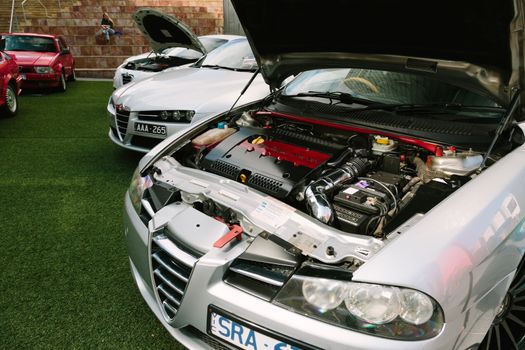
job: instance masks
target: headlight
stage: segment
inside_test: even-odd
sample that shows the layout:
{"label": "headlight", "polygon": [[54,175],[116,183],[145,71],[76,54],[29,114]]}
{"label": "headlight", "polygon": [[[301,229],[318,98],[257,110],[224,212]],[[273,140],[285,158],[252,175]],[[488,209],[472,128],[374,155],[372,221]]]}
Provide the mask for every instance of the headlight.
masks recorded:
{"label": "headlight", "polygon": [[425,294],[415,290],[397,287],[365,283],[352,282],[335,279],[322,278],[317,274],[309,275],[301,274],[301,270],[290,279],[277,295],[273,302],[278,305],[327,323],[361,332],[383,337],[401,340],[422,340],[431,338],[439,334],[444,324],[443,312],[437,302]]}
{"label": "headlight", "polygon": [[315,306],[321,310],[332,310],[341,304],[345,297],[346,291],[346,284],[342,282],[325,279],[320,283],[315,279],[306,279],[303,281],[302,288],[303,296],[307,302]]}
{"label": "headlight", "polygon": [[49,74],[54,73],[53,69],[51,67],[47,66],[38,66],[34,68],[36,73],[43,74]]}
{"label": "headlight", "polygon": [[345,299],[345,305],[352,314],[365,322],[373,324],[384,324],[392,321],[399,316],[401,312],[400,295],[400,289],[393,287],[389,287],[378,285],[354,283],[347,283],[347,295]]}
{"label": "headlight", "polygon": [[136,169],[133,175],[128,191],[132,204],[136,212],[140,215],[141,205],[141,201],[144,193],[147,189],[153,185],[152,180],[149,175],[145,177],[141,177],[140,173],[138,169]]}
{"label": "headlight", "polygon": [[176,110],[174,111],[161,111],[159,115],[161,119],[166,121],[183,122],[191,122],[192,119],[195,114],[195,111],[191,110]]}

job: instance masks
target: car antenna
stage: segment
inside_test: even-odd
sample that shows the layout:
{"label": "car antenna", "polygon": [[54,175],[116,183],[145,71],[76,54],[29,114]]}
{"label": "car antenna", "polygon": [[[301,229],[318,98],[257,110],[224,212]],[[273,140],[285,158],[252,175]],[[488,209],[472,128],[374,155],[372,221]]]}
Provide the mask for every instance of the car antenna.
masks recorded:
{"label": "car antenna", "polygon": [[248,82],[240,93],[240,94],[231,107],[226,115],[229,116],[232,111],[240,99],[247,90],[261,70],[259,66]]}
{"label": "car antenna", "polygon": [[485,167],[486,162],[488,159],[494,147],[500,136],[507,127],[512,117],[516,111],[520,103],[520,89],[516,88],[513,95],[508,109],[506,113],[502,118],[496,130],[495,135],[484,157],[482,162],[477,171],[478,173],[482,171]]}

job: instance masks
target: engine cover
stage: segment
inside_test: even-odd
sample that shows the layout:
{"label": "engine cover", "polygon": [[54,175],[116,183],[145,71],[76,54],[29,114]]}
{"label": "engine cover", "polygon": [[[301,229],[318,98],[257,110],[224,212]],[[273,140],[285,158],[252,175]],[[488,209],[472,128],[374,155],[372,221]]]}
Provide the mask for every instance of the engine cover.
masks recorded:
{"label": "engine cover", "polygon": [[272,133],[271,129],[263,129],[241,128],[240,130],[227,138],[212,149],[201,162],[201,166],[204,170],[218,174],[230,179],[244,183],[249,186],[281,199],[286,198],[297,184],[316,168],[326,162],[332,155],[325,152],[318,151],[302,145],[293,145],[277,138]]}

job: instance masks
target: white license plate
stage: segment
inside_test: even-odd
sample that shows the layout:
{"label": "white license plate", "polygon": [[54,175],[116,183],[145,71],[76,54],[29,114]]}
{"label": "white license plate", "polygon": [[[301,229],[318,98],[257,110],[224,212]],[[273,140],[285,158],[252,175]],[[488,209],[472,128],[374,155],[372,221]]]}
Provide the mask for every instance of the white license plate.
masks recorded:
{"label": "white license plate", "polygon": [[276,339],[270,336],[250,328],[243,323],[238,322],[212,311],[208,313],[209,319],[209,332],[213,335],[228,343],[232,344],[241,349],[258,350],[299,350],[302,349],[281,340]]}
{"label": "white license plate", "polygon": [[135,131],[143,133],[153,134],[160,135],[164,135],[164,137],[167,133],[166,126],[160,125],[151,124],[139,123],[135,123]]}

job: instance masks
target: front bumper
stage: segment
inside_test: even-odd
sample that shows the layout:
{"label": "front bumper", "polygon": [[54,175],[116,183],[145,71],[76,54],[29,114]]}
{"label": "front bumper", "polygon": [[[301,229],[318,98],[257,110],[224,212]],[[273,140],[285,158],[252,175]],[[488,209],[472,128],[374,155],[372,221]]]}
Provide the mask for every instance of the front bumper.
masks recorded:
{"label": "front bumper", "polygon": [[59,87],[60,83],[60,74],[48,74],[26,73],[21,73],[22,79],[22,88],[28,89],[45,88],[52,88]]}
{"label": "front bumper", "polygon": [[[168,123],[161,121],[151,121],[139,120],[138,112],[129,112],[129,116],[125,116],[119,115],[118,118],[115,110],[108,104],[107,113],[109,128],[109,135],[110,140],[119,146],[134,151],[146,153],[155,146],[169,136],[174,134],[191,126],[199,118],[198,114],[194,116],[192,123]],[[166,135],[158,135],[141,132],[135,130],[135,123],[166,126]]]}
{"label": "front bumper", "polygon": [[446,350],[452,349],[457,338],[456,331],[445,326],[440,335],[429,340],[408,342],[380,338],[340,328],[294,313],[244,292],[223,282],[223,277],[229,265],[248,246],[241,243],[229,250],[212,249],[198,260],[194,267],[179,309],[174,319],[170,322],[165,318],[157,301],[151,269],[150,244],[151,237],[148,230],[136,213],[126,193],[124,216],[124,228],[133,276],[142,295],[154,313],[171,335],[181,343],[191,349],[223,349],[228,347],[206,333],[207,328],[208,306],[213,305],[231,314],[271,331],[285,335],[290,338],[299,340],[314,347],[325,349],[373,350]]}

